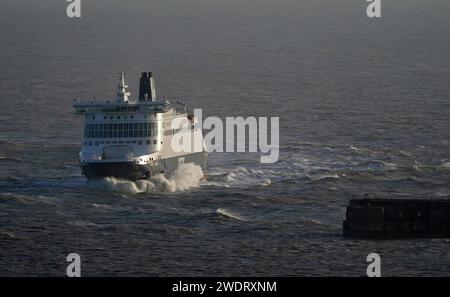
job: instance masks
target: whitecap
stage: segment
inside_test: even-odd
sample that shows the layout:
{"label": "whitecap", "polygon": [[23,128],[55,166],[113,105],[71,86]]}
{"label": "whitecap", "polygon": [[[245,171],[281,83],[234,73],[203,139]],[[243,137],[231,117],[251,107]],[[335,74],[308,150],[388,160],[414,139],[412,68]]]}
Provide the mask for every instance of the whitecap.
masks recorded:
{"label": "whitecap", "polygon": [[233,219],[241,221],[248,221],[240,215],[227,209],[223,208],[220,208],[216,210],[216,214],[217,213],[222,216]]}

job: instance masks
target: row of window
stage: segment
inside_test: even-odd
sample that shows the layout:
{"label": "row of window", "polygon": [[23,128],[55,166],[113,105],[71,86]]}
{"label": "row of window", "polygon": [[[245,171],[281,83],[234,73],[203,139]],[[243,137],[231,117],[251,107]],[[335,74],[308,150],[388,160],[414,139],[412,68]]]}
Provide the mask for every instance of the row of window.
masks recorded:
{"label": "row of window", "polygon": [[[110,118],[111,120],[114,119],[114,116],[109,116],[109,120]],[[123,118],[125,119],[129,118],[128,117],[127,115],[124,115]],[[130,116],[129,117],[130,119],[134,119],[134,116],[132,115]],[[96,118],[96,116],[92,116],[92,119],[95,120]],[[116,116],[117,119],[121,119],[121,116]],[[102,118],[107,119],[108,119],[108,116],[105,116]],[[143,116],[146,118],[147,118],[147,115]]]}
{"label": "row of window", "polygon": [[146,122],[144,123],[109,123],[89,124],[85,124],[84,130],[84,134],[85,138],[122,138],[145,137],[156,137],[158,130],[158,126],[156,122]]}
{"label": "row of window", "polygon": [[[95,145],[96,146],[106,144],[134,144],[143,145],[144,143],[142,140],[137,140],[139,141],[134,140],[132,141],[128,140],[126,141],[98,141],[94,142],[90,141],[85,141],[84,144],[86,146],[91,146]],[[146,140],[145,143],[146,145],[150,145],[152,142],[151,140]],[[157,144],[157,140],[155,139],[153,142],[153,144]]]}
{"label": "row of window", "polygon": [[[129,116],[130,119],[134,119],[134,116],[132,115],[128,116],[126,115],[122,115],[123,119],[128,119]],[[111,119],[111,120],[115,118],[120,119],[121,119],[121,116],[120,115],[116,116],[117,117],[111,115],[110,117],[109,115],[109,119]],[[93,117],[92,115],[92,119],[95,120],[96,118],[95,114]],[[103,119],[108,119],[108,116],[104,116]],[[148,116],[146,115],[144,115],[144,117],[146,120]]]}

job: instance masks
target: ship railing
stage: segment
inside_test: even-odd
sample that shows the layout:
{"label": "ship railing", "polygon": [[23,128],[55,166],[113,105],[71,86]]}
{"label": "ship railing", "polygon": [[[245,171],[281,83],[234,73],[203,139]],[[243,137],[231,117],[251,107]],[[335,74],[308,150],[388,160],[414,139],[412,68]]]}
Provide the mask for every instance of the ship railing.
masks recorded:
{"label": "ship railing", "polygon": [[73,106],[75,110],[75,113],[94,113],[98,112],[107,113],[133,112],[137,112],[141,111],[146,112],[163,112],[167,111],[169,103],[166,101],[158,101],[134,102],[130,103],[124,102],[110,102],[108,101],[99,103],[94,100],[89,102],[82,102],[78,100],[74,100]]}

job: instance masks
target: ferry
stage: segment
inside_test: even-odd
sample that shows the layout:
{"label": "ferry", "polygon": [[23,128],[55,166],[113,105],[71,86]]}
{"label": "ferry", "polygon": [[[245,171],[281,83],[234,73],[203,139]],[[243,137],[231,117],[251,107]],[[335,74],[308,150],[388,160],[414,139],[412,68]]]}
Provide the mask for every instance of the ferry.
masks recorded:
{"label": "ferry", "polygon": [[[122,69],[115,99],[99,101],[95,99],[86,101],[74,100],[74,113],[84,117],[84,134],[82,142],[82,148],[79,154],[79,161],[82,173],[89,179],[99,179],[107,177],[113,177],[131,180],[148,179],[154,175],[162,173],[171,173],[181,165],[187,163],[193,163],[202,167],[206,166],[208,153],[204,144],[201,128],[194,116],[186,112],[186,105],[179,101],[174,103],[156,96],[156,90],[152,72],[142,72],[139,82],[139,99],[134,101],[125,80],[125,75]],[[183,133],[182,137],[190,137],[192,144],[192,149],[179,151],[172,143],[173,137],[179,133]],[[175,120],[188,123],[174,130],[172,124]]]}

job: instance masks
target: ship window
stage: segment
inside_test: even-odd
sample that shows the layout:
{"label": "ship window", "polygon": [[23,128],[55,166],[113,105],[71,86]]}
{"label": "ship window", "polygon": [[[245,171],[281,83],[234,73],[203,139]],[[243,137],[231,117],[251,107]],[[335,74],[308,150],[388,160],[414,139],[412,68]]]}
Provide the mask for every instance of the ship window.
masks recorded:
{"label": "ship window", "polygon": [[148,123],[148,129],[147,127],[148,131],[148,135],[146,136],[151,137],[152,133],[152,123]]}
{"label": "ship window", "polygon": [[135,118],[133,117],[135,116],[130,116],[131,119]]}
{"label": "ship window", "polygon": [[122,123],[120,124],[119,125],[118,137],[120,138],[123,138],[124,136],[124,127]]}
{"label": "ship window", "polygon": [[95,134],[96,138],[100,138],[102,133],[101,128],[101,124],[95,124],[95,128],[96,126],[95,130],[96,130]]}
{"label": "ship window", "polygon": [[120,116],[117,116],[117,119],[120,119]]}
{"label": "ship window", "polygon": [[142,141],[140,139],[138,142],[138,145],[142,145]]}
{"label": "ship window", "polygon": [[112,144],[117,144],[117,141],[112,141]]}
{"label": "ship window", "polygon": [[136,142],[136,140],[134,140],[131,142],[135,144]]}
{"label": "ship window", "polygon": [[128,128],[128,123],[124,123],[123,126],[124,126],[123,131],[123,136],[124,138],[128,138],[129,137]]}
{"label": "ship window", "polygon": [[128,140],[124,142],[127,144],[129,144],[131,142]]}
{"label": "ship window", "polygon": [[113,116],[110,116],[110,119],[113,119]]}
{"label": "ship window", "polygon": [[112,138],[113,134],[112,136],[113,130],[112,132],[113,128],[113,124],[108,124],[108,138]]}
{"label": "ship window", "polygon": [[99,144],[99,142],[95,142],[95,146],[98,146]]}
{"label": "ship window", "polygon": [[90,146],[92,146],[92,142],[91,141],[87,144]]}
{"label": "ship window", "polygon": [[107,116],[104,116],[104,119],[107,119]]}
{"label": "ship window", "polygon": [[133,137],[138,137],[138,125],[139,127],[138,123],[134,123],[133,126]]}
{"label": "ship window", "polygon": [[150,140],[146,140],[146,144],[149,145],[151,144]]}
{"label": "ship window", "polygon": [[94,136],[94,126],[95,125],[91,124],[89,126],[89,134],[90,138],[93,138]]}
{"label": "ship window", "polygon": [[95,116],[92,116],[92,119],[95,119]]}
{"label": "ship window", "polygon": [[119,144],[124,144],[124,141],[119,141]]}
{"label": "ship window", "polygon": [[155,144],[157,144],[157,140],[156,139],[152,142]]}
{"label": "ship window", "polygon": [[129,123],[128,132],[129,130],[129,137],[134,137],[134,134],[133,123]]}
{"label": "ship window", "polygon": [[118,124],[113,124],[113,138],[117,138],[118,136]]}
{"label": "ship window", "polygon": [[107,138],[107,124],[102,124],[102,138]]}

